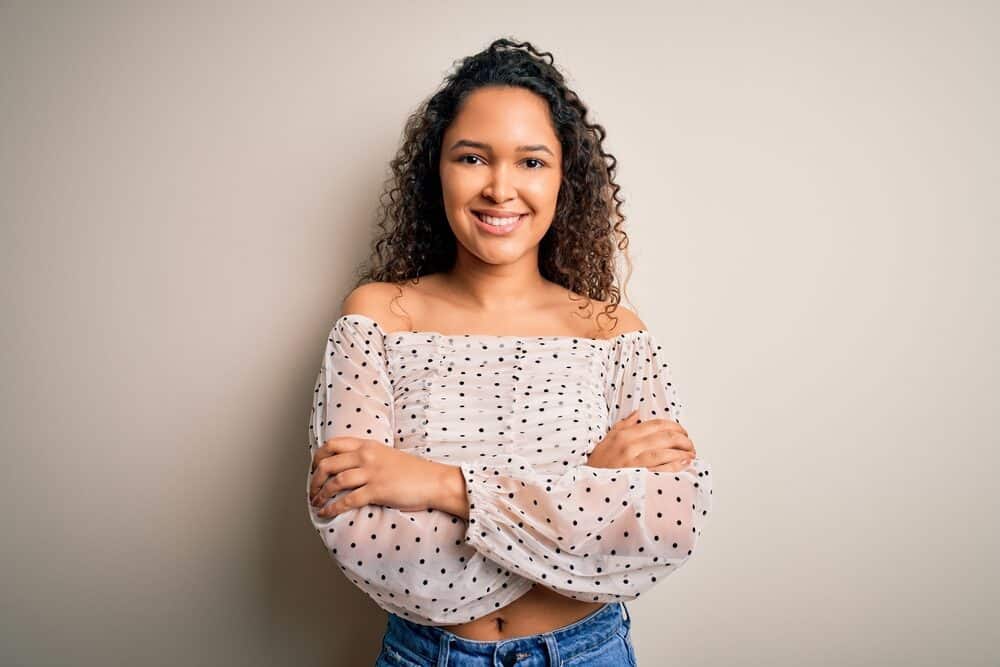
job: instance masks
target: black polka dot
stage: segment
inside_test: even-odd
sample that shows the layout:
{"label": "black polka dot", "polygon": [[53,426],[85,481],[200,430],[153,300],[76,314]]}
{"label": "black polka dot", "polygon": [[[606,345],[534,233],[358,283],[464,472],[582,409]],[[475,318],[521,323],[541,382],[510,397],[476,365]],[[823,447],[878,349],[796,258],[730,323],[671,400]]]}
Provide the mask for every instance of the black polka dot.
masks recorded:
{"label": "black polka dot", "polygon": [[[437,509],[411,513],[380,505],[353,506],[334,517],[318,517],[310,505],[310,518],[328,551],[346,577],[384,609],[423,624],[445,624],[472,621],[513,602],[538,581],[572,599],[609,603],[635,599],[688,561],[711,511],[710,466],[699,457],[679,471],[652,471],[636,459],[615,468],[589,466],[588,459],[614,425],[638,408],[638,422],[667,418],[680,423],[682,408],[663,350],[649,330],[630,331],[605,340],[566,336],[451,335],[424,331],[385,332],[376,320],[356,313],[338,317],[330,333],[316,383],[309,426],[310,469],[317,449],[330,438],[348,436],[399,449],[457,468],[465,487],[468,516],[465,520]],[[328,495],[328,506],[355,490],[347,487]]]}

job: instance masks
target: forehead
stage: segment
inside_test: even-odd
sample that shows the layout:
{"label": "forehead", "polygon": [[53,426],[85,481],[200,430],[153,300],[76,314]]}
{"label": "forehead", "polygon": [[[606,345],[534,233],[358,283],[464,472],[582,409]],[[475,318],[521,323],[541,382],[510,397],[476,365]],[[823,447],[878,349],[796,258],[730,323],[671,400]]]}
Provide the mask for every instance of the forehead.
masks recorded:
{"label": "forehead", "polygon": [[547,103],[541,96],[520,87],[491,87],[478,89],[466,97],[456,117],[445,133],[446,140],[467,139],[489,143],[497,150],[522,144],[545,143],[555,150],[558,146]]}

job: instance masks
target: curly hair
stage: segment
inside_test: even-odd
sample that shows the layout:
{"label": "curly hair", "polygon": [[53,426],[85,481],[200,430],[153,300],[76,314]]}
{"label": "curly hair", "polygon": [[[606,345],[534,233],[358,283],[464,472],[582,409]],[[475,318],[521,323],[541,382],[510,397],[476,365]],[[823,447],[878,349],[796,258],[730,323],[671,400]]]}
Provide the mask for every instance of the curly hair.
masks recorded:
{"label": "curly hair", "polygon": [[544,278],[582,296],[586,302],[578,309],[588,308],[591,298],[607,302],[603,315],[617,321],[612,314],[620,302],[621,292],[617,284],[616,248],[626,260],[629,278],[632,271],[618,185],[614,180],[617,160],[601,147],[607,131],[599,124],[587,122],[587,108],[556,68],[552,54],[538,51],[531,43],[502,38],[492,42],[485,50],[460,60],[457,68],[409,117],[404,127],[402,145],[390,163],[391,172],[380,198],[378,232],[372,244],[370,257],[358,268],[356,286],[374,281],[398,283],[452,268],[456,255],[456,240],[446,218],[438,166],[445,131],[455,119],[465,98],[473,91],[488,86],[515,86],[534,92],[548,103],[550,116],[563,149],[562,178],[553,221],[539,245],[539,272]]}

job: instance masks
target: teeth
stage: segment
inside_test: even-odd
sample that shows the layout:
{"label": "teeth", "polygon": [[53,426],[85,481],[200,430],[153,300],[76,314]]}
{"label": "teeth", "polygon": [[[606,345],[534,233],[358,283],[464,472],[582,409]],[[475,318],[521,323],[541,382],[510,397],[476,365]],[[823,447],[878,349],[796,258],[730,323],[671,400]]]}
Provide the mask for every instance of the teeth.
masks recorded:
{"label": "teeth", "polygon": [[481,220],[492,226],[503,227],[510,226],[514,224],[518,221],[520,216],[499,218],[485,215],[481,213],[477,213]]}

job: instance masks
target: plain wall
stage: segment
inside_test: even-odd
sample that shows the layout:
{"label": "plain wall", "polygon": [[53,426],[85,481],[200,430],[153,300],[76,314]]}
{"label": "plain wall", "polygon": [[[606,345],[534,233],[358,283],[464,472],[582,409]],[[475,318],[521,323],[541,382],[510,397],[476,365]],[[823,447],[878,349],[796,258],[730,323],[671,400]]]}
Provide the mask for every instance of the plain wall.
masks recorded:
{"label": "plain wall", "polygon": [[0,3],[0,200],[3,313],[3,524],[0,660],[4,665],[362,665],[374,662],[387,615],[342,576],[309,525],[304,490],[311,395],[325,339],[371,238],[378,195],[406,118],[460,58],[507,34],[549,50],[608,134],[605,147],[617,157],[636,272],[627,286],[631,303],[668,349],[693,441],[714,470],[714,512],[690,563],[629,606],[640,665],[998,665],[997,561],[998,240],[1000,12],[996,3],[557,2],[487,3]]}

